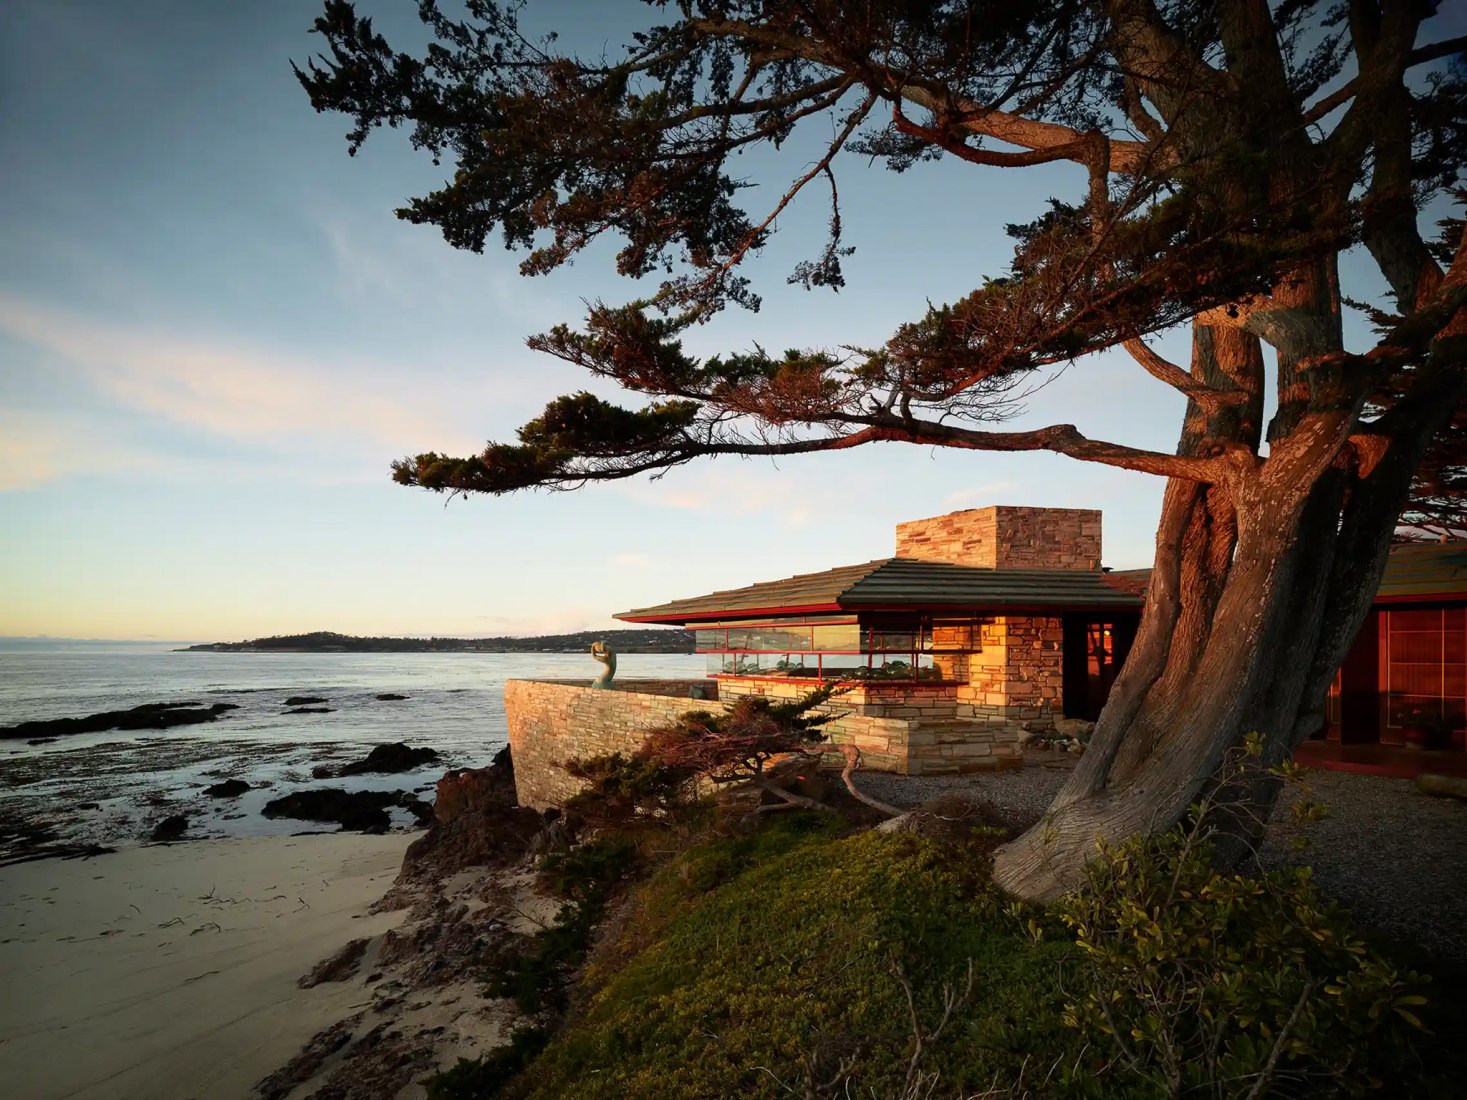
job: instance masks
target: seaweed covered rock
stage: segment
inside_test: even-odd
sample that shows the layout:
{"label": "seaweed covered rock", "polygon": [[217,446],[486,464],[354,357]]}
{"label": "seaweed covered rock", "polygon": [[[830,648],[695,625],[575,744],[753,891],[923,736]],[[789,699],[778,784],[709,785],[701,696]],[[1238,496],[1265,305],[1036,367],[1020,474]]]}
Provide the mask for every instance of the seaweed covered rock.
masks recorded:
{"label": "seaweed covered rock", "polygon": [[212,722],[228,712],[239,708],[237,704],[216,703],[208,707],[193,701],[145,704],[125,710],[102,712],[84,717],[31,721],[0,729],[0,739],[35,739],[31,743],[42,743],[59,736],[115,730],[164,729],[177,726]]}
{"label": "seaweed covered rock", "polygon": [[367,833],[385,833],[391,826],[390,807],[400,807],[411,810],[421,817],[419,808],[425,805],[405,791],[360,791],[350,792],[340,788],[323,788],[296,792],[268,802],[262,810],[263,816],[270,818],[287,818],[340,824],[343,831],[359,831]]}
{"label": "seaweed covered rock", "polygon": [[348,763],[340,768],[338,774],[344,776],[371,773],[387,774],[410,771],[438,761],[441,755],[435,750],[427,747],[413,748],[402,742],[375,746],[364,759]]}

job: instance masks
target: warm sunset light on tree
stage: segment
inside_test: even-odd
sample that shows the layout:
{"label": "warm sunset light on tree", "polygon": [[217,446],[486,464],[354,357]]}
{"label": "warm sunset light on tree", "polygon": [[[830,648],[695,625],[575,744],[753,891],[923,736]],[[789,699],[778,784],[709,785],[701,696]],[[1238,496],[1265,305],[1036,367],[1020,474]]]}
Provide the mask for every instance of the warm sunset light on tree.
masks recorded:
{"label": "warm sunset light on tree", "polygon": [[[470,0],[465,22],[423,4],[433,44],[421,53],[399,53],[343,0],[330,0],[316,26],[326,52],[297,72],[316,109],[349,115],[352,152],[379,126],[407,128],[414,145],[450,165],[447,183],[399,212],[461,248],[482,252],[493,234],[525,253],[525,276],[552,271],[605,237],[619,240],[618,271],[662,280],[645,301],[593,305],[582,326],[558,325],[530,344],[623,387],[634,401],[625,408],[584,392],[556,398],[510,442],[462,458],[427,452],[395,464],[398,482],[438,491],[495,494],[623,478],[717,455],[795,455],[893,441],[972,451],[1047,451],[1168,479],[1143,623],[1086,755],[1042,822],[998,852],[995,878],[1021,896],[1049,899],[1077,882],[1097,840],[1168,828],[1215,785],[1228,757],[1255,730],[1264,738],[1243,810],[1270,807],[1278,784],[1265,774],[1319,728],[1326,691],[1367,613],[1399,523],[1426,534],[1461,530],[1467,283],[1461,220],[1432,225],[1461,184],[1467,111],[1463,42],[1434,34],[1433,5],[1399,0],[1324,2],[1071,0],[1054,3],[719,2],[648,5],[643,29],[623,51],[582,58],[520,32],[516,6]],[[913,318],[878,348],[737,349],[705,360],[688,354],[681,337],[720,310],[760,304],[739,264],[766,243],[778,217],[828,219],[827,243],[788,274],[803,289],[841,288],[848,243],[839,200],[841,172],[906,169],[938,157],[970,164],[974,185],[953,206],[979,201],[986,173],[1073,164],[1077,190],[1053,197],[1043,218],[1010,228],[1017,245],[1008,270],[974,273],[972,293]],[[1069,424],[1006,432],[1015,397],[1046,369],[1115,346],[1188,399],[1175,453],[1087,437]],[[1338,263],[1352,249],[1374,262],[1390,299],[1369,304],[1378,337],[1372,348],[1346,347]],[[786,188],[753,207],[735,156],[754,146],[785,153]],[[1170,363],[1147,345],[1147,336],[1184,323],[1192,327],[1191,363]],[[840,333],[839,300],[825,300],[821,329]],[[1260,827],[1256,813],[1235,813],[1238,840]],[[794,133],[823,135],[813,161]]]}

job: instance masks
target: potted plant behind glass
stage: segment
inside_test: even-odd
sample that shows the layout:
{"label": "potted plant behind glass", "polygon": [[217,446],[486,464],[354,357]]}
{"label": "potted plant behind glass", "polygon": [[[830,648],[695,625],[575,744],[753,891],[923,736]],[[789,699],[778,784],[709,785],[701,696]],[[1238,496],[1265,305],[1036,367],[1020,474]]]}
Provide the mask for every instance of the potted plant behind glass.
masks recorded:
{"label": "potted plant behind glass", "polygon": [[1407,748],[1421,749],[1429,747],[1435,727],[1441,724],[1440,707],[1419,703],[1407,704],[1398,714],[1397,723],[1401,730],[1403,743]]}

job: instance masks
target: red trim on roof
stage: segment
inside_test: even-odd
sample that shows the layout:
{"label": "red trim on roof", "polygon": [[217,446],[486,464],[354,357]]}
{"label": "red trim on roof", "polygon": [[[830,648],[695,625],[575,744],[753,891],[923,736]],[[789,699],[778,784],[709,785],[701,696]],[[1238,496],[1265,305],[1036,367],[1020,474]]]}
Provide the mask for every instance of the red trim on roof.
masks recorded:
{"label": "red trim on roof", "polygon": [[728,609],[692,613],[684,615],[637,615],[625,614],[613,616],[623,622],[681,623],[697,621],[813,613],[818,612],[837,612],[849,609],[836,604],[802,605],[801,606]]}

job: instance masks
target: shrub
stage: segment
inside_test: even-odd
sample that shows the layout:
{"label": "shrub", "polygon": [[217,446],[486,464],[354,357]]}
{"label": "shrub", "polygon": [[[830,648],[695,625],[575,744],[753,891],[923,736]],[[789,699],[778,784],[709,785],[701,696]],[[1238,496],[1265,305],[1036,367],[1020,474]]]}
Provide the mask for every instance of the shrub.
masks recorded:
{"label": "shrub", "polygon": [[555,892],[568,899],[552,924],[536,933],[529,950],[505,952],[491,962],[485,988],[490,995],[513,999],[520,1011],[530,1015],[564,1008],[567,986],[576,969],[584,959],[596,927],[605,914],[608,899],[637,866],[640,856],[633,838],[613,835],[588,842],[567,852],[546,855],[540,865],[544,881]]}
{"label": "shrub", "polygon": [[515,1031],[509,1043],[475,1059],[460,1058],[454,1067],[422,1080],[426,1090],[426,1100],[482,1100],[499,1095],[501,1091],[545,1046],[551,1033],[543,1028],[522,1028]]}
{"label": "shrub", "polygon": [[1211,846],[1196,830],[1180,827],[1160,836],[1102,848],[1083,890],[1061,902],[1057,913],[1084,953],[1076,994],[1065,1007],[1066,1022],[1107,1054],[1133,1083],[1135,1096],[1296,1097],[1355,1095],[1401,1081],[1414,1070],[1408,1036],[1419,1029],[1420,976],[1399,971],[1353,932],[1340,908],[1320,897],[1307,867],[1271,872],[1257,878],[1217,871]]}

